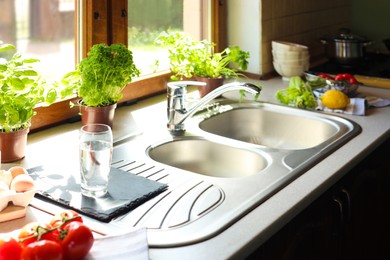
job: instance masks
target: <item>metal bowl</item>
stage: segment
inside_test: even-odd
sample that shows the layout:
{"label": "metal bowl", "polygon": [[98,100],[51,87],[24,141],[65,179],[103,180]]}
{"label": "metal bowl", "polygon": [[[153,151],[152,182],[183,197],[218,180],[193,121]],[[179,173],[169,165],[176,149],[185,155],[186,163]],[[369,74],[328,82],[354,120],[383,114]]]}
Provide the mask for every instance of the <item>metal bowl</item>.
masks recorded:
{"label": "metal bowl", "polygon": [[327,80],[327,84],[326,88],[330,89],[334,89],[339,90],[346,94],[346,95],[350,97],[356,95],[356,92],[359,86],[359,84],[352,84],[348,82],[344,81],[339,81]]}
{"label": "metal bowl", "polygon": [[321,89],[323,93],[324,92],[328,90],[335,89],[341,91],[350,97],[354,96],[357,94],[357,90],[359,86],[361,83],[352,84],[346,81],[339,81],[327,79],[322,78],[310,72],[305,72],[304,74],[307,82],[312,88],[313,89]]}
{"label": "metal bowl", "polygon": [[328,85],[325,78],[322,78],[312,73],[305,71],[304,73],[306,81],[310,85],[312,89],[323,88]]}

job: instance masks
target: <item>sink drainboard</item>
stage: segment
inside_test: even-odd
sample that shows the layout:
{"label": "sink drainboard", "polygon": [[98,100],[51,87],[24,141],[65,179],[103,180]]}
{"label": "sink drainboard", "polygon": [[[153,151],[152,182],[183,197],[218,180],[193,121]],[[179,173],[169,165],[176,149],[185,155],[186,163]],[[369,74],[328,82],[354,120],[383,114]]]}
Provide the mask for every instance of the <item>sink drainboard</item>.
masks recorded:
{"label": "sink drainboard", "polygon": [[115,167],[127,171],[132,174],[140,175],[149,179],[168,184],[168,190],[138,207],[129,214],[119,218],[115,221],[125,222],[134,227],[144,226],[150,229],[155,229],[164,230],[172,228],[177,228],[195,221],[207,213],[219,206],[224,200],[224,192],[217,186],[199,178],[189,177],[173,178],[165,169],[135,161],[119,161],[112,164]]}

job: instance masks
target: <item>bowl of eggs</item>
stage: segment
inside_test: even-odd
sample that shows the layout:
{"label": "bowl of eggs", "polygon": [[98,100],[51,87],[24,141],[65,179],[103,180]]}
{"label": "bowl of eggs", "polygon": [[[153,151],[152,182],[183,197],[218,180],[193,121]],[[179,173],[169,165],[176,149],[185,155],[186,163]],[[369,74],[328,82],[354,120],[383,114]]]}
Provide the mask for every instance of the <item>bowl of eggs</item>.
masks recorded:
{"label": "bowl of eggs", "polygon": [[12,219],[24,217],[26,213],[26,206],[30,203],[34,196],[37,191],[35,187],[33,179],[28,174],[26,169],[20,166],[16,166],[11,168],[8,170],[0,170],[0,222],[8,221]]}

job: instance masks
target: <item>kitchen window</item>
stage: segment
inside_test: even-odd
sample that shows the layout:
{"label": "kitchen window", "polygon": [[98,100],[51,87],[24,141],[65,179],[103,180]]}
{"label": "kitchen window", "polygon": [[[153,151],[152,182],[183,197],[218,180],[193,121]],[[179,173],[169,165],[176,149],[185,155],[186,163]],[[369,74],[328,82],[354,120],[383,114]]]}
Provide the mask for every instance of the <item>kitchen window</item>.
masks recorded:
{"label": "kitchen window", "polygon": [[[126,43],[133,52],[136,64],[142,71],[141,77],[135,80],[125,88],[123,102],[139,99],[161,92],[165,90],[165,84],[169,77],[167,53],[154,45],[153,41],[160,31],[171,29],[188,31],[194,38],[202,39],[207,38],[219,43],[215,31],[210,28],[219,27],[217,23],[211,19],[219,10],[221,1],[213,0],[117,0],[113,1],[107,0],[5,0],[0,2],[0,6],[4,15],[0,16],[0,37],[3,42],[14,44],[23,55],[36,57],[41,60],[39,70],[51,80],[59,80],[65,73],[74,69],[78,60],[85,56],[89,48],[95,43]],[[69,99],[47,107],[37,108],[38,114],[33,117],[32,131],[66,121],[78,115],[77,108],[69,109]],[[155,63],[158,58],[159,66],[156,71]]]}

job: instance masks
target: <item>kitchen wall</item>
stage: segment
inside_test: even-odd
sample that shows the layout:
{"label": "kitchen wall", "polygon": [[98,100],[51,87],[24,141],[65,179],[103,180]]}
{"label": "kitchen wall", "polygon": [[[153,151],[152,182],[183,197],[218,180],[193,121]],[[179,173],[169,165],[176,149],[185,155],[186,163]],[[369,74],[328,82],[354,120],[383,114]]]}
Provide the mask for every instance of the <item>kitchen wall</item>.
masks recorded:
{"label": "kitchen wall", "polygon": [[384,39],[390,38],[390,0],[377,0],[373,1],[361,0],[352,0],[352,17],[351,21],[352,23],[351,27],[354,33],[359,35],[364,36],[373,41],[373,45],[370,47],[370,51],[384,53],[390,53],[383,42]]}
{"label": "kitchen wall", "polygon": [[319,38],[325,34],[329,34],[337,32],[340,27],[349,27],[351,23],[351,0],[328,0],[324,1],[302,0],[232,0],[227,0],[228,6],[228,41],[230,45],[238,45],[243,49],[250,51],[251,55],[248,72],[256,74],[265,75],[273,71],[272,61],[271,44],[271,40],[283,40],[303,44],[309,46],[312,64],[323,58],[324,53],[324,46],[319,42]]}

